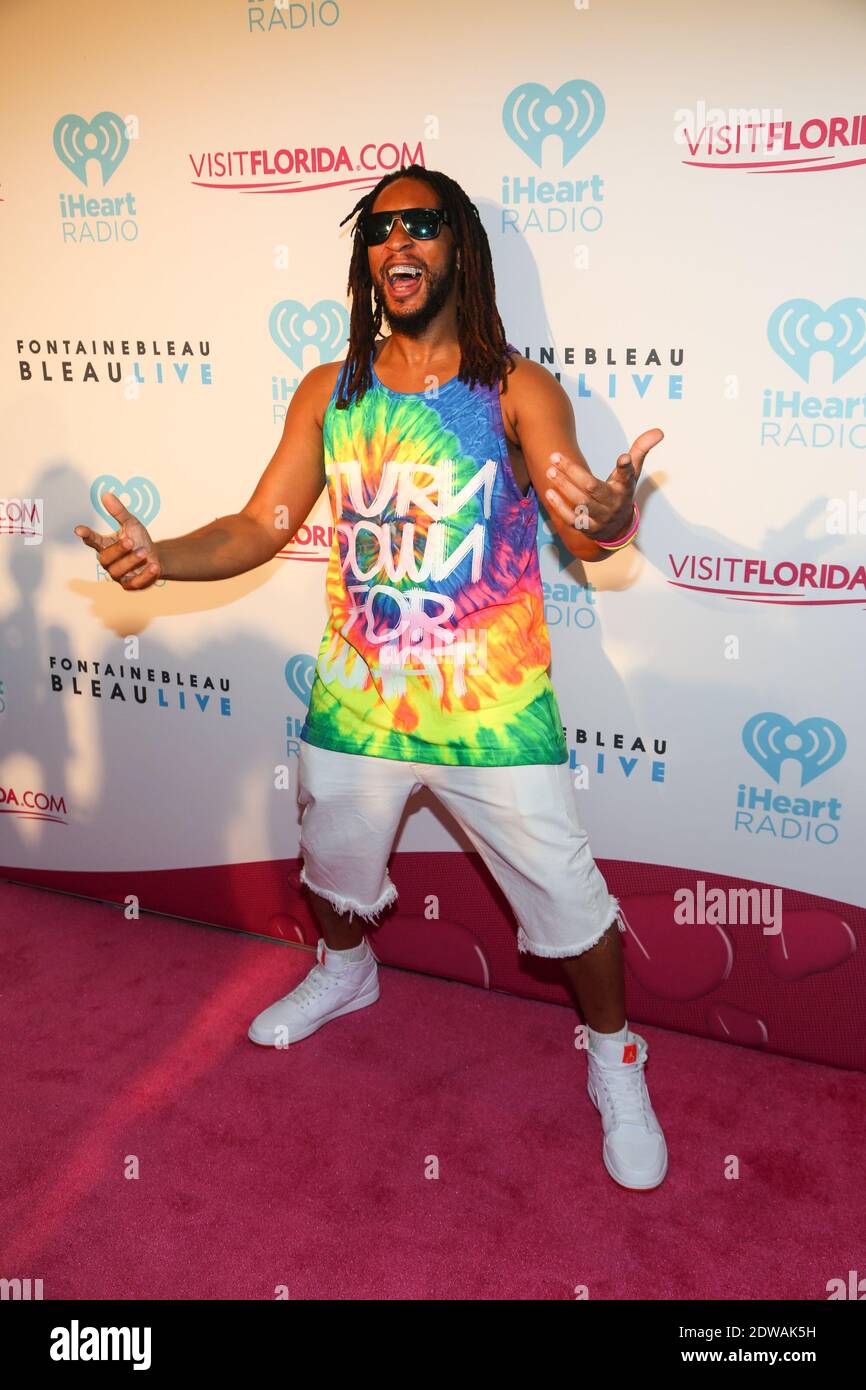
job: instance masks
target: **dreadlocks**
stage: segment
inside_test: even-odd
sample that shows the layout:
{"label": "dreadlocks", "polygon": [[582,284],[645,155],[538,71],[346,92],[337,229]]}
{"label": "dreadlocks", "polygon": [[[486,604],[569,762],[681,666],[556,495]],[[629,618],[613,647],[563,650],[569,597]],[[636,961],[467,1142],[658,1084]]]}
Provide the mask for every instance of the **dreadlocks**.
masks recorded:
{"label": "dreadlocks", "polygon": [[473,387],[476,381],[490,387],[514,369],[506,350],[507,340],[495,299],[495,284],[490,245],[478,211],[459,184],[445,174],[414,163],[389,173],[342,219],[340,226],[358,213],[353,232],[354,240],[346,292],[352,296],[348,351],[335,406],[345,410],[356,393],[359,400],[373,385],[369,362],[382,320],[382,303],[374,287],[369,268],[367,247],[360,232],[360,219],[371,210],[379,193],[394,180],[411,177],[422,180],[435,190],[450,213],[452,234],[462,253],[458,284],[457,322],[461,361],[458,378]]}

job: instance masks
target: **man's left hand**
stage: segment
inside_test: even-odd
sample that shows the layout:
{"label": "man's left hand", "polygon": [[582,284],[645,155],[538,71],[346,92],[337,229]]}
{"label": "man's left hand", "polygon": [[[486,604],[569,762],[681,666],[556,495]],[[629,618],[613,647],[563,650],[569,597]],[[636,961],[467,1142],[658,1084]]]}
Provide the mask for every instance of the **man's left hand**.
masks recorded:
{"label": "man's left hand", "polygon": [[607,480],[598,479],[590,470],[559,452],[552,453],[547,474],[550,488],[545,490],[545,499],[549,507],[565,522],[593,540],[609,541],[628,530],[633,516],[633,499],[636,485],[649,450],[663,439],[663,431],[656,428],[644,432],[635,440],[628,452],[619,458]]}

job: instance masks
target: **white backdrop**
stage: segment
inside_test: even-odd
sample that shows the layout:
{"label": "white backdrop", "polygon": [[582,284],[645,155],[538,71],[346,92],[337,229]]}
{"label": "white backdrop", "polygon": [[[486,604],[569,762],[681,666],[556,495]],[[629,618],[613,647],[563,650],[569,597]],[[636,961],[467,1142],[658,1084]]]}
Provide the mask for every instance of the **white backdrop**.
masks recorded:
{"label": "white backdrop", "polygon": [[[202,10],[158,0],[143,11],[92,1],[41,6],[6,0],[1,21],[7,64],[0,156],[3,315],[0,705],[0,860],[8,865],[62,869],[165,869],[281,858],[297,853],[297,738],[324,619],[327,495],[287,553],[252,573],[212,585],[167,583],[135,597],[119,591],[72,532],[78,522],[112,530],[98,498],[113,486],[161,539],[243,507],[278,442],[286,400],[310,367],[345,355],[350,236],[338,223],[384,172],[414,159],[454,176],[478,205],[492,245],[500,311],[510,340],[558,373],[575,406],[578,437],[593,470],[603,476],[642,429],[663,428],[638,492],[643,516],[638,546],[586,571],[539,536],[557,691],[573,760],[590,770],[581,801],[595,856],[725,872],[864,905],[864,610],[866,295],[862,269],[866,138],[862,75],[866,14],[859,4],[782,2],[701,10],[684,3],[457,3],[396,10],[381,0],[330,0],[277,7],[222,0]],[[423,808],[405,821],[400,849],[461,848],[457,831]]]}

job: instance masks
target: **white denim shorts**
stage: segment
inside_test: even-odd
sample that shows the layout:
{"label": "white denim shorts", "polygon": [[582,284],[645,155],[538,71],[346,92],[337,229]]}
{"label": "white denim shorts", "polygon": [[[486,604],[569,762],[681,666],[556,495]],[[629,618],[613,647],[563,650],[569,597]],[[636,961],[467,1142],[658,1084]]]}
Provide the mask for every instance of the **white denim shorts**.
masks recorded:
{"label": "white denim shorts", "polygon": [[301,810],[301,881],[340,910],[372,921],[398,894],[388,872],[388,861],[406,801],[415,788],[426,785],[460,824],[507,898],[518,922],[518,950],[545,957],[576,956],[596,944],[616,919],[623,932],[618,905],[595,862],[578,815],[575,790],[568,763],[487,767],[410,762],[325,749],[300,741],[298,803]]}

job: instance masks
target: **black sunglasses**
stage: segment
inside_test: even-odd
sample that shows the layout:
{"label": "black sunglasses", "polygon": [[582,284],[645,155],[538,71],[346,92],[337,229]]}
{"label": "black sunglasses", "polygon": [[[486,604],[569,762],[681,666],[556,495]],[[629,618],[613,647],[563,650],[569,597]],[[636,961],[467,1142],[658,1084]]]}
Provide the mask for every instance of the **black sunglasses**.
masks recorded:
{"label": "black sunglasses", "polygon": [[451,225],[451,218],[447,209],[413,207],[409,208],[369,213],[360,219],[360,231],[365,244],[369,246],[381,244],[389,238],[394,221],[399,217],[406,232],[414,240],[426,240],[438,237],[443,222]]}

